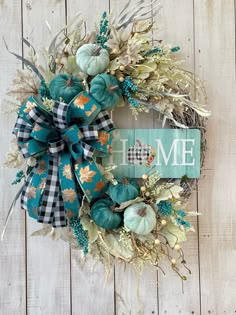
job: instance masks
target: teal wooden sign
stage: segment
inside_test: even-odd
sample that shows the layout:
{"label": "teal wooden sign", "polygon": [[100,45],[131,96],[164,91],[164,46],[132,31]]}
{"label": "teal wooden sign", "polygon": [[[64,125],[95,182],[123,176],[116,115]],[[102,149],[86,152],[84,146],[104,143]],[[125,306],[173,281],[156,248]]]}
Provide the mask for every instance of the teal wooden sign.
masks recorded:
{"label": "teal wooden sign", "polygon": [[107,158],[103,159],[103,165],[114,164],[118,166],[114,171],[115,176],[126,176],[138,178],[152,168],[158,171],[162,178],[180,178],[186,174],[189,178],[198,178],[200,175],[200,131],[196,129],[117,129],[112,132],[113,136],[112,149],[112,154]]}

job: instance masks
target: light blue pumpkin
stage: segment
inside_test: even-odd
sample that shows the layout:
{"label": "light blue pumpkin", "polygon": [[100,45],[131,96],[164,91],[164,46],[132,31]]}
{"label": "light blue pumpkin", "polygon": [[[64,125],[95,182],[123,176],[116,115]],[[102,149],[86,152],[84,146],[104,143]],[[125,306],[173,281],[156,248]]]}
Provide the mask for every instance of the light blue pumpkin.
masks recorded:
{"label": "light blue pumpkin", "polygon": [[139,194],[139,186],[136,180],[134,179],[129,179],[125,177],[122,177],[124,178],[118,179],[118,183],[117,185],[113,185],[112,183],[109,184],[108,189],[108,194],[113,201],[119,204],[120,204],[127,201],[135,199]]}
{"label": "light blue pumpkin", "polygon": [[78,94],[83,90],[83,87],[81,83],[77,78],[72,76],[68,74],[59,74],[52,79],[49,86],[50,96],[51,94],[52,99],[57,100],[59,101],[61,97],[62,98],[64,102],[68,103]]}
{"label": "light blue pumpkin", "polygon": [[100,74],[102,75],[97,75],[91,82],[90,93],[96,101],[100,103],[102,106],[103,110],[112,108],[116,106],[120,99],[122,95],[122,91],[121,88],[120,83],[113,75],[105,74]]}
{"label": "light blue pumpkin", "polygon": [[80,47],[77,51],[76,56],[76,62],[80,69],[85,73],[91,76],[95,76],[100,73],[102,73],[107,69],[110,62],[108,50],[104,49],[98,45],[94,44],[84,44],[84,45]]}
{"label": "light blue pumpkin", "polygon": [[151,206],[142,202],[141,202],[131,205],[125,209],[124,216],[124,225],[131,231],[137,234],[142,235],[146,235],[151,232],[154,228],[156,224],[156,216],[155,212]]}
{"label": "light blue pumpkin", "polygon": [[109,230],[118,228],[122,221],[122,214],[114,211],[113,209],[114,205],[114,202],[110,199],[100,199],[93,204],[91,208],[90,215],[94,222],[99,226],[105,229]]}

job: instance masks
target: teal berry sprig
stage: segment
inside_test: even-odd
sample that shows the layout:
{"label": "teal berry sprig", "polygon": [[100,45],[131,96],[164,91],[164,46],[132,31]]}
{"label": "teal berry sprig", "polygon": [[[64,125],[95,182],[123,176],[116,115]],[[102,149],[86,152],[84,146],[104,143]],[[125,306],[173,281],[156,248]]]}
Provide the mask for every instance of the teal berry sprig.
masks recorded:
{"label": "teal berry sprig", "polygon": [[24,173],[22,169],[21,171],[17,172],[15,180],[10,184],[15,185],[21,182],[21,180],[25,178],[25,174]]}
{"label": "teal berry sprig", "polygon": [[26,177],[26,175],[28,176],[34,168],[35,167],[29,166],[28,165],[26,172],[26,174],[25,174],[23,170],[21,170],[18,172],[17,172],[15,180],[10,184],[15,185],[21,182],[23,178],[24,180]]}
{"label": "teal berry sprig", "polygon": [[130,104],[135,107],[137,107],[139,103],[138,102],[138,101],[133,98],[131,92],[135,92],[138,91],[138,86],[134,84],[131,78],[132,77],[126,77],[122,84],[122,87],[123,93],[126,97],[129,103]]}
{"label": "teal berry sprig", "polygon": [[186,216],[186,213],[182,210],[177,210],[176,212],[178,216],[182,217],[182,218]]}
{"label": "teal berry sprig", "polygon": [[161,216],[167,216],[172,215],[173,211],[172,204],[171,202],[162,200],[163,201],[161,201],[157,204],[158,208],[158,212],[159,212]]}
{"label": "teal berry sprig", "polygon": [[176,46],[171,48],[171,52],[177,52],[181,49],[180,48],[179,46]]}
{"label": "teal berry sprig", "polygon": [[79,245],[82,248],[85,255],[88,254],[88,243],[89,245],[88,236],[88,232],[85,230],[84,229],[81,223],[79,218],[77,217],[72,217],[70,220],[70,225],[76,238]]}
{"label": "teal berry sprig", "polygon": [[177,224],[186,228],[190,228],[191,226],[190,222],[187,221],[182,218],[184,218],[188,215],[182,210],[177,210],[176,212],[177,216],[176,221]]}
{"label": "teal berry sprig", "polygon": [[154,48],[148,51],[144,54],[144,57],[149,57],[147,56],[153,55],[159,53],[163,53],[163,50],[157,47],[158,48]]}
{"label": "teal berry sprig", "polygon": [[107,49],[108,49],[106,45],[108,38],[109,29],[108,28],[108,23],[107,14],[105,11],[102,16],[102,18],[100,22],[100,27],[99,32],[96,36],[97,43],[98,42],[101,46],[102,48]]}
{"label": "teal berry sprig", "polygon": [[186,228],[190,228],[191,226],[190,222],[187,221],[182,219],[183,218],[177,217],[176,220],[177,224],[178,224]]}
{"label": "teal berry sprig", "polygon": [[40,97],[43,98],[41,99],[46,98],[51,99],[51,97],[49,89],[45,81],[46,80],[41,80],[39,90]]}
{"label": "teal berry sprig", "polygon": [[[148,51],[144,54],[144,57],[146,57],[156,54],[160,54],[162,55],[166,53],[160,48],[156,47],[157,48],[154,48]],[[170,48],[171,52],[174,52],[172,53],[177,52],[181,49],[180,48],[179,46],[174,46],[176,47],[172,47],[171,50]]]}

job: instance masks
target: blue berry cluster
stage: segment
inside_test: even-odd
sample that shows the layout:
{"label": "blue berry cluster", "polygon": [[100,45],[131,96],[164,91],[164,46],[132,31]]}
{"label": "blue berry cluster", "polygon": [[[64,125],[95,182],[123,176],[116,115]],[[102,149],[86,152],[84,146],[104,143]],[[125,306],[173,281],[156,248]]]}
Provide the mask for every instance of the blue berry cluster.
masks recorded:
{"label": "blue berry cluster", "polygon": [[182,210],[178,210],[177,212],[176,210],[176,214],[179,216],[176,218],[177,225],[178,224],[187,228],[190,228],[191,224],[187,221],[182,218],[186,217],[186,213]]}
{"label": "blue berry cluster", "polygon": [[173,212],[173,210],[171,202],[162,200],[162,201],[159,202],[157,206],[158,206],[159,213],[163,216],[167,216],[172,214]]}
{"label": "blue berry cluster", "polygon": [[187,221],[186,221],[179,217],[177,217],[176,220],[177,224],[178,224],[187,228],[190,228],[191,226],[191,224]]}
{"label": "blue berry cluster", "polygon": [[180,49],[180,47],[178,46],[171,48],[171,52],[178,52]]}
{"label": "blue berry cluster", "polygon": [[[145,53],[144,57],[145,55],[145,57],[156,54],[158,53],[163,55],[164,53],[165,52],[161,49],[157,47],[158,48],[154,48]],[[179,46],[176,46],[171,48],[171,52],[177,52],[181,49],[180,48]]]}
{"label": "blue berry cluster", "polygon": [[82,248],[85,255],[88,253],[88,232],[84,230],[79,218],[77,217],[72,217],[70,220],[70,225],[77,240],[80,247]]}
{"label": "blue berry cluster", "polygon": [[22,170],[18,172],[17,171],[16,178],[16,179],[10,184],[15,185],[21,182],[21,181],[25,176],[23,171]]}
{"label": "blue berry cluster", "polygon": [[122,85],[123,94],[126,96],[129,103],[130,104],[135,107],[139,106],[138,105],[138,101],[133,98],[131,92],[136,92],[138,90],[138,86],[133,83],[131,77],[126,77]]}
{"label": "blue berry cluster", "polygon": [[178,216],[182,217],[182,218],[186,216],[186,213],[182,210],[177,210],[176,212]]}
{"label": "blue berry cluster", "polygon": [[107,14],[105,11],[102,16],[102,18],[100,22],[100,28],[99,32],[96,36],[97,43],[98,42],[101,46],[102,48],[107,49],[106,43],[108,39],[108,25]]}
{"label": "blue berry cluster", "polygon": [[44,80],[41,80],[40,86],[39,89],[39,93],[41,97],[42,98],[46,98],[51,99],[51,95],[50,94],[49,89]]}
{"label": "blue berry cluster", "polygon": [[163,53],[163,50],[159,48],[154,48],[145,53],[144,57],[145,55],[145,57],[148,56],[158,53]]}

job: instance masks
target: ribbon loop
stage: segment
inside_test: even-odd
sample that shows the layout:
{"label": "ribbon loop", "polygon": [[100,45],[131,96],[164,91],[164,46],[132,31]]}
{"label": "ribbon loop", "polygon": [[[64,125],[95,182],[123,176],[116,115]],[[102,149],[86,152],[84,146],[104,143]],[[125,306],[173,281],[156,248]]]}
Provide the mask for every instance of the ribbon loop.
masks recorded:
{"label": "ribbon loop", "polygon": [[68,145],[69,144],[74,144],[79,142],[84,138],[84,134],[82,133],[77,125],[72,125],[74,126],[69,127],[62,136],[62,137]]}
{"label": "ribbon loop", "polygon": [[57,154],[62,151],[64,150],[65,146],[64,140],[62,139],[60,139],[56,138],[58,139],[53,139],[48,142],[49,144],[49,150],[50,154]]}
{"label": "ribbon loop", "polygon": [[69,108],[69,104],[68,104],[61,102],[55,102],[53,109],[53,122],[56,127],[56,128],[60,129],[64,129],[68,127],[68,120]]}
{"label": "ribbon loop", "polygon": [[30,134],[31,137],[41,142],[45,142],[46,143],[50,141],[50,139],[51,139],[55,138],[59,136],[59,134],[55,129],[43,127],[36,123],[33,127],[33,128]]}

